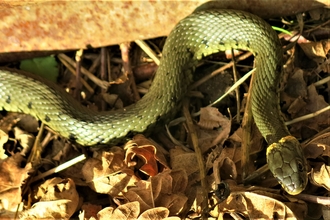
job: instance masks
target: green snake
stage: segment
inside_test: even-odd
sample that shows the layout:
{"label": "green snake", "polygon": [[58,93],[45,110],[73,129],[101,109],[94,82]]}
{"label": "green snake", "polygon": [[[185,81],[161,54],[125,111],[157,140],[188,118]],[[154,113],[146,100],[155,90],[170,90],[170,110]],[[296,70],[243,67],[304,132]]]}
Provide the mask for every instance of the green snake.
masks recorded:
{"label": "green snake", "polygon": [[251,51],[254,55],[257,73],[254,79],[251,95],[253,117],[259,130],[269,145],[267,149],[267,163],[272,173],[287,192],[294,195],[300,193],[305,187],[307,183],[307,163],[299,143],[288,131],[281,116],[278,95],[279,86],[282,70],[282,51],[280,42],[276,33],[264,20],[250,13],[233,10],[209,10],[195,12],[179,22],[172,31],[168,37],[162,53],[162,59],[148,93],[137,103],[120,110],[105,112],[94,112],[82,106],[55,84],[28,73],[20,73],[14,70],[4,69],[0,70],[0,107],[8,111],[23,112],[36,117],[61,135],[83,145],[90,146],[100,144],[115,144],[132,135],[150,130],[157,124],[163,124],[173,117],[192,80],[192,75],[199,60],[208,55],[231,48]]}

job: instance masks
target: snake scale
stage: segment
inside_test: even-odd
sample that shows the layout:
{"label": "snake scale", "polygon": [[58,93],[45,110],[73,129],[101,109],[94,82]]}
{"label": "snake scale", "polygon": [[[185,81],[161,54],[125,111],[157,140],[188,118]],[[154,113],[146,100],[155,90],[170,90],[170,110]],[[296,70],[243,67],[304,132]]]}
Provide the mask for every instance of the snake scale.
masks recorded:
{"label": "snake scale", "polygon": [[294,195],[300,193],[305,187],[307,183],[307,163],[299,143],[288,131],[281,116],[278,95],[279,86],[282,70],[282,51],[280,42],[275,31],[262,19],[249,13],[235,10],[209,10],[195,12],[179,22],[169,35],[163,48],[162,59],[149,92],[135,104],[121,110],[106,112],[94,112],[82,106],[55,84],[28,73],[20,73],[14,70],[4,69],[0,70],[0,107],[8,111],[22,112],[33,115],[64,137],[87,146],[99,144],[116,144],[132,134],[145,132],[157,124],[165,123],[172,118],[178,109],[179,104],[186,92],[189,85],[192,81],[192,75],[199,60],[208,55],[231,48],[251,51],[254,55],[257,73],[254,79],[251,97],[253,117],[258,128],[269,145],[267,149],[267,163],[272,173],[287,192]]}

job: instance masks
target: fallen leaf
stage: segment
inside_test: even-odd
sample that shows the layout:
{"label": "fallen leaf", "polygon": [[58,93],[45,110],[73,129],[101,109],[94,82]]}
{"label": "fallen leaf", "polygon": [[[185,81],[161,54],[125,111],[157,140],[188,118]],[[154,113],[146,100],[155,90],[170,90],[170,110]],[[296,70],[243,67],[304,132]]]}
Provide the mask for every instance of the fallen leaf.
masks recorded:
{"label": "fallen leaf", "polygon": [[97,218],[97,214],[98,214],[101,209],[102,211],[102,206],[100,205],[96,205],[88,203],[86,203],[82,205],[81,209],[84,213],[84,219],[88,219],[90,220],[91,218],[95,218],[95,219]]}
{"label": "fallen leaf", "polygon": [[304,153],[304,154],[306,157],[307,158],[311,158],[315,159],[320,156],[325,156],[330,157],[330,132],[326,132],[310,140],[310,141],[303,145]]}
{"label": "fallen leaf", "polygon": [[70,179],[53,178],[48,180],[39,186],[37,192],[33,198],[39,202],[34,203],[31,208],[26,210],[21,214],[20,219],[43,218],[43,219],[50,218],[62,218],[69,219],[77,209],[79,201],[79,196],[76,190],[74,182]]}
{"label": "fallen leaf", "polygon": [[160,220],[168,217],[169,215],[169,210],[167,208],[161,207],[158,207],[154,208],[147,210],[140,215],[138,219],[139,220],[153,220],[158,219]]}
{"label": "fallen leaf", "polygon": [[224,215],[226,213],[233,213],[242,214],[246,217],[253,219],[271,219],[275,218],[284,219],[302,219],[306,217],[307,211],[307,204],[300,202],[297,210],[291,210],[288,205],[278,200],[272,198],[268,196],[261,195],[251,192],[232,192],[228,198],[223,202],[219,204],[219,217]]}
{"label": "fallen leaf", "polygon": [[307,56],[308,57],[313,60],[317,63],[321,63],[323,60],[327,58],[327,55],[330,49],[330,41],[328,38],[327,40],[323,40],[315,42],[310,41],[310,42],[301,43],[299,44],[302,49]]}
{"label": "fallen leaf", "polygon": [[101,210],[97,215],[98,219],[100,220],[119,219],[137,219],[137,218],[140,213],[139,203],[136,201],[132,202],[131,202],[121,205],[120,205],[116,208],[108,207]]}
{"label": "fallen leaf", "polygon": [[[139,201],[141,213],[153,207],[164,207],[169,209],[171,215],[177,214],[182,210],[185,205],[187,198],[182,192],[178,192],[178,188],[184,190],[182,185],[178,187],[178,180],[174,180],[171,171],[167,170],[152,177],[147,181],[142,180],[136,183],[136,187],[130,187],[127,192],[124,192],[124,197],[130,201]],[[178,174],[176,171],[174,175],[175,178]],[[183,174],[182,171],[178,171]],[[175,186],[175,188],[172,187]]]}
{"label": "fallen leaf", "polygon": [[[314,117],[292,125],[290,130],[291,134],[297,137],[301,137],[302,139],[306,139],[310,138],[317,133],[325,128],[330,126],[330,120],[328,120],[330,117],[330,111],[327,111]],[[325,103],[324,97],[318,94],[316,89],[313,84],[307,87],[307,95],[306,104],[302,109],[296,110],[297,114],[293,116],[293,118],[303,116],[317,111],[330,105],[326,101]]]}
{"label": "fallen leaf", "polygon": [[228,137],[231,129],[231,121],[225,116],[220,113],[217,108],[211,107],[206,107],[201,109],[200,121],[198,123],[198,127],[196,127],[198,134],[199,146],[203,154],[216,145],[218,147],[222,147],[224,142]]}
{"label": "fallen leaf", "polygon": [[[159,171],[157,161],[155,157],[156,152],[156,148],[154,146],[150,145],[141,146],[135,145],[127,149],[125,157],[125,163],[128,164],[134,164],[140,171],[149,176],[155,176]],[[141,163],[139,163],[139,159],[142,159]],[[137,161],[136,163],[132,163],[132,161]]]}
{"label": "fallen leaf", "polygon": [[327,190],[330,191],[330,166],[326,165],[323,163],[316,163],[318,164],[314,164],[314,166],[311,171],[310,176],[310,178],[312,182],[314,185],[323,187]]}
{"label": "fallen leaf", "polygon": [[200,119],[198,123],[199,126],[205,129],[212,129],[217,128],[221,126],[228,125],[228,119],[220,113],[218,109],[213,107],[206,107],[200,109]]}
{"label": "fallen leaf", "polygon": [[82,168],[82,172],[86,181],[90,188],[97,192],[110,195],[114,197],[121,193],[128,185],[132,184],[131,181],[135,182],[132,178],[134,174],[132,170],[127,167],[124,162],[124,152],[122,148],[116,147],[112,147],[109,152],[103,151],[98,151],[96,157],[88,159]]}
{"label": "fallen leaf", "polygon": [[29,176],[28,172],[32,172],[32,167],[31,163],[27,163],[22,169],[21,165],[26,161],[19,153],[17,153],[9,157],[4,160],[0,161],[0,198],[2,209],[9,211],[13,211],[17,210],[18,204],[22,201],[21,195],[22,185]]}
{"label": "fallen leaf", "polygon": [[199,169],[196,163],[197,160],[196,155],[194,152],[187,152],[183,149],[180,147],[176,147],[175,149],[171,149],[170,152],[170,156],[171,166],[173,170],[185,170],[185,171],[188,176],[195,172],[199,170]]}

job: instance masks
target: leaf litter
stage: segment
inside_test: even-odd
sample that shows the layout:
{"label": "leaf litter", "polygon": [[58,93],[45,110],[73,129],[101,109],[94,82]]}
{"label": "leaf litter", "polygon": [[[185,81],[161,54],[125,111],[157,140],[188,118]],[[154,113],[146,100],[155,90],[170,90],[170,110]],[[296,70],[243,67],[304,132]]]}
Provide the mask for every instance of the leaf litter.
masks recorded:
{"label": "leaf litter", "polygon": [[[24,117],[5,113],[0,120],[0,143],[1,147],[0,176],[1,217],[13,218],[18,215],[21,219],[42,218],[117,219],[171,219],[199,217],[206,213],[209,218],[247,217],[252,218],[279,218],[284,219],[312,217],[326,215],[326,209],[315,208],[329,205],[327,198],[330,185],[329,169],[330,125],[330,110],[289,126],[290,132],[301,141],[310,167],[309,184],[303,194],[293,197],[283,193],[269,171],[259,173],[258,168],[265,164],[265,143],[257,128],[253,127],[251,137],[250,162],[246,165],[248,173],[257,176],[247,185],[243,185],[241,160],[243,152],[241,148],[244,130],[230,114],[237,111],[235,104],[221,113],[213,107],[202,108],[199,118],[195,118],[195,126],[207,173],[206,179],[208,198],[203,197],[196,154],[190,146],[189,131],[184,123],[169,129],[177,140],[176,144],[172,143],[164,130],[154,132],[151,140],[142,135],[137,135],[123,146],[85,149],[76,144],[68,142],[51,133],[38,167],[33,167],[25,158],[33,144],[35,134],[38,130],[38,122],[22,122]],[[329,53],[330,43],[328,39],[311,41],[309,36],[312,32],[306,31],[294,38],[283,37],[284,44],[294,44],[286,52],[285,75],[280,96],[283,115],[286,121],[312,114],[329,106]],[[33,171],[35,176],[77,156],[82,153],[86,154],[88,159],[52,176],[33,182],[29,180]],[[117,82],[127,80],[126,73],[116,81],[123,63],[118,56],[124,53],[112,46],[111,56],[105,56],[106,62],[111,63],[109,75]],[[100,109],[93,103],[109,103],[108,95],[99,89],[87,90],[83,89],[86,98],[81,102],[91,108]],[[94,52],[85,51],[85,72],[94,70],[86,68],[86,64],[100,65],[101,56]],[[146,56],[136,45],[130,51],[135,51],[132,58],[133,69],[138,69]],[[121,94],[111,97],[111,103],[118,101],[126,106],[132,102],[132,97],[126,98]],[[75,88],[74,80],[65,73],[62,79],[69,78],[67,82],[62,82],[63,88]],[[119,90],[130,91],[129,83],[116,83]],[[191,104],[197,112],[201,104],[198,98],[192,98]],[[148,66],[154,70],[154,63],[143,61],[144,72],[148,72]],[[242,96],[239,101],[243,107],[237,110],[243,115],[246,96]],[[101,80],[92,79],[104,89],[105,79],[100,76]],[[206,58],[210,61],[223,59],[221,54]],[[92,96],[89,91],[101,91],[101,96]],[[164,41],[157,39],[152,44],[162,46]],[[239,69],[242,73],[251,68],[245,65]],[[215,79],[213,88],[222,87]],[[241,91],[246,94],[247,85],[243,85]],[[226,189],[219,189],[222,182],[226,185]],[[204,207],[203,202],[206,198],[209,206]],[[316,203],[315,199],[320,199],[324,203]],[[221,199],[215,195],[225,195]],[[93,84],[87,78],[86,83]],[[314,207],[314,211],[305,211]],[[128,64],[125,70],[130,71]],[[103,102],[101,97],[107,97]]]}

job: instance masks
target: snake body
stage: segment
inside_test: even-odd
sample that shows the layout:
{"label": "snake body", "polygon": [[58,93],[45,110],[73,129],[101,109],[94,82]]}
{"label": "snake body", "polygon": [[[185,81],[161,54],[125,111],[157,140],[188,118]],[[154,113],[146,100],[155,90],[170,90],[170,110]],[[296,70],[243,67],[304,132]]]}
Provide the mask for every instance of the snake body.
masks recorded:
{"label": "snake body", "polygon": [[252,89],[252,113],[258,128],[270,146],[267,149],[267,159],[270,170],[289,194],[298,194],[305,188],[307,181],[307,164],[298,141],[290,135],[280,114],[278,95],[278,87],[282,70],[282,49],[277,35],[265,21],[256,16],[246,12],[231,10],[210,10],[196,12],[180,21],[172,31],[168,37],[162,53],[162,59],[149,92],[138,102],[122,110],[107,112],[94,112],[82,106],[54,84],[29,73],[21,73],[11,70],[0,70],[0,106],[8,111],[23,112],[34,116],[45,123],[61,135],[82,144],[88,146],[107,143],[114,144],[135,133],[142,133],[160,123],[166,122],[173,117],[192,80],[192,75],[199,60],[208,55],[231,48],[251,51],[254,55],[257,70],[257,74],[254,78],[254,85]]}

